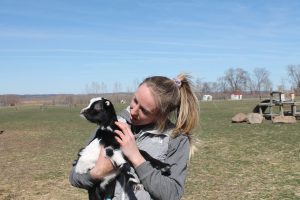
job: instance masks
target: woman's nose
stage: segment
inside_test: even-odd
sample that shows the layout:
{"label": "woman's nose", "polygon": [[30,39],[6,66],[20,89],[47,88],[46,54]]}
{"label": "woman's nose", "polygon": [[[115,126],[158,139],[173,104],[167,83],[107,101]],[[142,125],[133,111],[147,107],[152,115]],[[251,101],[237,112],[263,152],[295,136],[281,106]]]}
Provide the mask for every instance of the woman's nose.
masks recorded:
{"label": "woman's nose", "polygon": [[134,116],[138,116],[138,106],[133,106],[131,110],[131,115]]}

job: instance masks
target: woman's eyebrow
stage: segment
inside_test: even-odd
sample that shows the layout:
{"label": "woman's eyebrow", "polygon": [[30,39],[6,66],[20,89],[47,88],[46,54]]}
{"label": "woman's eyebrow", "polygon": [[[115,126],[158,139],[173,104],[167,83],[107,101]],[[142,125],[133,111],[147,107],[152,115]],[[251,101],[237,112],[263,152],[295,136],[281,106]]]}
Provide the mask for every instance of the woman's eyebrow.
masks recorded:
{"label": "woman's eyebrow", "polygon": [[142,111],[150,114],[154,113],[153,112],[146,108],[142,105],[140,103],[136,96],[134,96],[134,98],[140,106],[141,110],[144,110]]}
{"label": "woman's eyebrow", "polygon": [[144,112],[147,114],[150,114],[153,113],[142,106],[141,107],[141,108],[143,111]]}

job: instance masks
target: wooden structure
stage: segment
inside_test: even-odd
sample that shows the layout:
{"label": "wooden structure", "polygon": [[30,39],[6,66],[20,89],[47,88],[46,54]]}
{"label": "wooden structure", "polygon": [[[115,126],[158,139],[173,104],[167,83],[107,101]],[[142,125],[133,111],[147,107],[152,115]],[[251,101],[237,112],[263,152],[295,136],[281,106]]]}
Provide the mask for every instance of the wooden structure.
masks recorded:
{"label": "wooden structure", "polygon": [[[300,112],[297,111],[297,106],[299,106],[300,102],[296,102],[294,99],[294,95],[292,93],[292,98],[290,99],[286,99],[283,93],[278,91],[274,91],[270,93],[270,99],[265,100],[261,102],[254,108],[253,112],[258,112],[265,117],[267,117],[272,118],[273,116],[280,115],[284,116],[285,115],[289,115],[297,117],[300,117]],[[288,110],[284,110],[287,108],[288,106]]]}

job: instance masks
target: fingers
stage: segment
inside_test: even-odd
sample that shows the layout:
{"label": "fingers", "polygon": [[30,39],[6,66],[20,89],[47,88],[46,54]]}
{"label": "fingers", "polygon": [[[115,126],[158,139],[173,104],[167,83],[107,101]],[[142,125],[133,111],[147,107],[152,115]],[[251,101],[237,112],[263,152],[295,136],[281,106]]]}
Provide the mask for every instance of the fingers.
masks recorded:
{"label": "fingers", "polygon": [[123,132],[119,130],[117,130],[113,131],[117,134],[116,139],[119,139],[116,141],[120,140],[123,140],[125,136]]}
{"label": "fingers", "polygon": [[114,131],[122,138],[123,135],[127,136],[125,137],[129,136],[130,138],[134,138],[133,134],[130,128],[126,123],[120,122],[116,122],[115,124],[121,129],[119,130]]}
{"label": "fingers", "polygon": [[121,144],[123,140],[119,137],[121,136],[115,136],[116,141],[120,144]]}
{"label": "fingers", "polygon": [[130,128],[126,123],[120,122],[116,121],[118,122],[115,122],[115,123],[121,130],[124,134],[127,133],[131,133],[131,129]]}
{"label": "fingers", "polygon": [[126,143],[133,139],[134,137],[129,126],[127,124],[120,122],[116,122],[115,124],[121,129],[119,130],[115,130],[115,133],[118,135],[115,137],[118,143],[121,144],[121,145]]}

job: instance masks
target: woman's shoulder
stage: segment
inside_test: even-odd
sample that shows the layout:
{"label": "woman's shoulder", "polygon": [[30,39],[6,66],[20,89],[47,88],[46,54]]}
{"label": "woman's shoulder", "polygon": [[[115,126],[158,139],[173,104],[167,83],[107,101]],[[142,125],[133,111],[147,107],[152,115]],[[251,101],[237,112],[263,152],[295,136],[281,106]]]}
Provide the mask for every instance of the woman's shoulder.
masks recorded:
{"label": "woman's shoulder", "polygon": [[190,145],[189,139],[187,135],[183,133],[180,134],[175,137],[170,137],[169,145],[169,149],[170,151],[174,150],[173,151],[178,149],[179,148],[183,148],[183,149],[187,148],[188,149]]}
{"label": "woman's shoulder", "polygon": [[176,136],[171,137],[171,140],[177,141],[175,140],[180,141],[188,141],[189,139],[187,135],[188,134],[182,133],[181,133]]}

